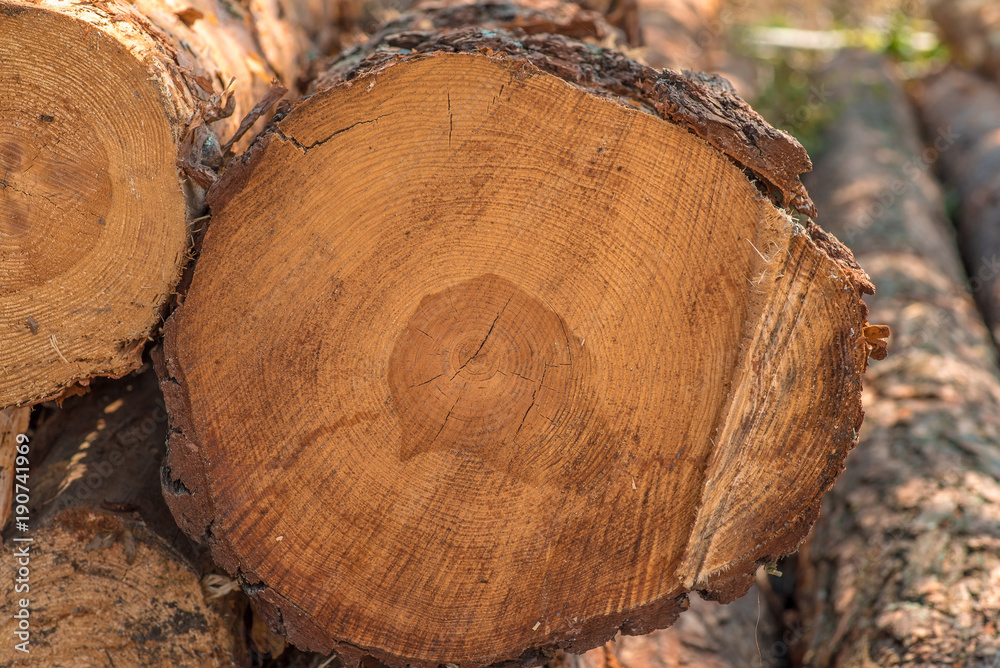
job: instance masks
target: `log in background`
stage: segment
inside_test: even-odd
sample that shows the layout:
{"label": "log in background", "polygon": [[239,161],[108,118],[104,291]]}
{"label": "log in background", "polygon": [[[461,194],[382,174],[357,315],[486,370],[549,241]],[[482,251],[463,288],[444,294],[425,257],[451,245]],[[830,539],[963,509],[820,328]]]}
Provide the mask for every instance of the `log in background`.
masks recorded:
{"label": "log in background", "polygon": [[[819,522],[798,556],[797,593],[805,633],[796,661],[807,666],[993,666],[1000,655],[1000,533],[1000,380],[994,347],[971,295],[956,247],[955,233],[946,218],[939,184],[935,182],[915,117],[891,64],[877,57],[854,53],[837,59],[823,78],[841,112],[828,128],[828,151],[818,162],[812,184],[824,222],[852,247],[880,289],[869,301],[874,319],[891,325],[894,335],[890,358],[870,368],[865,381],[866,418],[859,445],[848,459],[846,472],[825,499]],[[929,127],[928,142],[937,141],[947,128]],[[941,155],[955,149],[938,144]]]}

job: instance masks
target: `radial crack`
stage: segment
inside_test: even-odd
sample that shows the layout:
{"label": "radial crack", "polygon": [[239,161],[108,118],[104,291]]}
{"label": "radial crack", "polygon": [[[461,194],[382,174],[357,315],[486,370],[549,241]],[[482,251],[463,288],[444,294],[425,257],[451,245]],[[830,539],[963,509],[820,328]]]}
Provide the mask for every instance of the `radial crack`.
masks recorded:
{"label": "radial crack", "polygon": [[499,313],[494,320],[480,345],[472,356],[462,364],[452,377],[453,379],[471,362],[479,355],[493,331],[497,323],[504,313],[512,298],[511,296],[506,302]]}

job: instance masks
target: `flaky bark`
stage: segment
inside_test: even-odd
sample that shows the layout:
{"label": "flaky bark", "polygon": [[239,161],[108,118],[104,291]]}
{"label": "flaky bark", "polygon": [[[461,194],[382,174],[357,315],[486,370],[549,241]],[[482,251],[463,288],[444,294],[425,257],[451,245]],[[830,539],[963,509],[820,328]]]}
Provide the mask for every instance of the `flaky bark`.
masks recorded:
{"label": "flaky bark", "polygon": [[913,86],[915,96],[922,113],[925,132],[931,149],[940,156],[937,166],[958,197],[957,221],[959,245],[969,274],[972,293],[996,342],[1000,342],[1000,112],[1000,90],[995,83],[953,68]]}
{"label": "flaky bark", "polygon": [[[242,637],[242,622],[225,603],[206,603],[196,563],[197,553],[176,527],[160,495],[159,463],[163,455],[167,416],[151,368],[142,374],[118,380],[97,382],[89,395],[71,398],[31,438],[27,457],[30,461],[28,530],[12,525],[0,555],[0,567],[6,573],[16,573],[25,557],[18,551],[26,547],[29,574],[23,577],[23,590],[4,586],[1,632],[7,641],[0,665],[18,665],[22,655],[36,665],[154,666],[167,665],[229,666],[246,664],[247,656]],[[30,626],[29,655],[10,650],[18,620],[12,617],[22,598],[29,600]]]}
{"label": "flaky bark", "polygon": [[195,0],[181,4],[168,0],[140,0],[135,3],[66,0],[3,0],[0,4],[0,84],[7,102],[0,123],[0,232],[4,239],[0,270],[0,295],[5,307],[0,313],[0,406],[35,403],[96,375],[120,376],[139,365],[141,352],[180,276],[196,225],[188,225],[203,207],[204,189],[211,184],[240,122],[270,90],[273,78],[293,86],[331,18],[333,0],[293,3],[276,0]]}
{"label": "flaky bark", "polygon": [[870,304],[873,319],[890,324],[893,333],[888,360],[871,367],[865,381],[865,423],[859,444],[847,461],[847,470],[827,497],[810,541],[799,553],[798,595],[807,635],[800,651],[803,665],[828,667],[881,666],[994,666],[1000,647],[996,621],[1000,616],[1000,418],[1000,385],[994,351],[967,287],[938,187],[929,174],[933,165],[920,142],[916,122],[891,65],[877,58],[855,54],[837,60],[824,79],[839,115],[827,132],[828,152],[818,160],[812,187],[825,224],[851,246],[880,288]]}
{"label": "flaky bark", "polygon": [[368,36],[394,24],[400,25],[399,21],[408,22],[415,16],[429,12],[437,17],[434,25],[410,26],[424,29],[475,25],[511,28],[520,27],[529,32],[545,32],[561,34],[608,46],[635,47],[642,45],[642,36],[639,27],[639,11],[636,0],[488,0],[484,2],[472,2],[468,0],[377,0],[363,3],[349,2],[346,12],[361,16],[360,22],[368,25]]}

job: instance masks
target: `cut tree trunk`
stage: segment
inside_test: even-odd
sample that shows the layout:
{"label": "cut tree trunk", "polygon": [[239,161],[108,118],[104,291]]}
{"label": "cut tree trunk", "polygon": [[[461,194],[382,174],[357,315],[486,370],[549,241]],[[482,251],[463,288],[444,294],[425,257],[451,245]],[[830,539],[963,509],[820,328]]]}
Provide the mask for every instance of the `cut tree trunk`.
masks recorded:
{"label": "cut tree trunk", "polygon": [[188,292],[166,326],[161,380],[173,424],[163,489],[181,528],[210,545],[216,562],[238,578],[263,616],[299,647],[404,665],[529,663],[603,644],[618,631],[637,635],[672,624],[693,589],[727,602],[747,592],[758,566],[796,548],[815,519],[820,498],[838,476],[861,422],[860,377],[869,357],[862,292],[873,289],[844,247],[810,222],[803,228],[772,203],[812,210],[797,176],[811,165],[801,146],[767,124],[718,80],[654,71],[611,51],[559,36],[469,28],[446,32],[419,29],[387,36],[317,78],[310,97],[286,111],[209,194],[212,217]]}
{"label": "cut tree trunk", "polygon": [[239,122],[267,94],[275,77],[290,85],[302,71],[308,50],[322,37],[309,26],[325,25],[333,0],[300,3],[289,0],[192,0],[181,5],[159,0],[140,0],[136,3],[0,0],[0,87],[6,99],[0,125],[0,330],[0,406],[35,403],[96,375],[120,376],[139,365],[142,349],[181,273],[189,245],[189,224],[202,208],[203,193],[220,165],[222,143],[232,137]]}
{"label": "cut tree trunk", "polygon": [[826,136],[829,152],[819,160],[812,188],[827,225],[858,251],[858,257],[880,287],[870,304],[874,319],[891,324],[894,341],[890,358],[870,371],[865,382],[866,420],[859,445],[848,459],[846,472],[824,500],[823,511],[809,540],[799,553],[798,597],[807,634],[800,651],[801,665],[829,667],[882,666],[995,666],[1000,653],[1000,483],[1000,380],[989,337],[966,286],[953,235],[944,213],[941,194],[931,175],[912,111],[890,65],[876,57],[856,55],[837,61],[824,80],[839,115]]}
{"label": "cut tree trunk", "polygon": [[939,169],[959,197],[957,220],[960,247],[971,278],[970,287],[996,342],[1000,342],[1000,89],[994,83],[958,70],[950,69],[915,86],[915,95],[922,113],[925,130],[932,149],[940,154]]}
{"label": "cut tree trunk", "polygon": [[975,68],[995,81],[1000,83],[1000,5],[994,0],[937,0],[930,7],[931,13],[954,57],[966,67]]}
{"label": "cut tree trunk", "polygon": [[[248,665],[241,624],[226,602],[206,603],[195,562],[197,554],[177,528],[159,492],[167,419],[152,369],[138,376],[98,383],[89,395],[73,398],[30,439],[27,457],[32,465],[29,479],[28,532],[14,524],[0,556],[2,572],[16,575],[19,588],[5,587],[0,631],[6,642],[1,665],[19,665],[29,658],[32,665],[129,666],[217,666]],[[18,600],[26,598],[29,622],[28,655],[12,649],[19,620],[12,616],[23,607]]]}

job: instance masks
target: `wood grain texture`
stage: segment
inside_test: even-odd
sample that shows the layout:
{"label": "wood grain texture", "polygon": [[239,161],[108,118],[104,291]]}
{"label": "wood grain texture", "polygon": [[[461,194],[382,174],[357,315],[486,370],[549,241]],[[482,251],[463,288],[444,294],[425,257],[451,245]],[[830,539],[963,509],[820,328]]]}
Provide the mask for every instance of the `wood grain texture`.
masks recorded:
{"label": "wood grain texture", "polygon": [[[195,550],[173,521],[161,497],[159,464],[163,456],[168,417],[151,368],[144,373],[114,381],[96,381],[91,394],[70,399],[29,442],[30,478],[29,531],[9,534],[0,553],[0,567],[12,578],[24,559],[19,551],[27,546],[29,574],[22,580],[27,589],[4,588],[0,601],[8,612],[0,620],[0,631],[8,641],[0,651],[0,666],[223,666],[244,665],[248,655],[239,631],[242,620],[235,619],[228,602],[207,603],[202,591]],[[18,620],[12,618],[21,597],[30,601],[30,653],[25,655],[13,648]],[[15,537],[29,537],[31,542],[14,542]]]}
{"label": "wood grain texture", "polygon": [[930,172],[912,109],[890,64],[870,55],[854,54],[837,61],[822,80],[840,113],[827,135],[828,153],[818,158],[815,179],[810,184],[827,226],[853,247],[880,289],[870,301],[873,319],[892,326],[891,356],[869,369],[865,385],[866,418],[860,443],[848,459],[846,472],[824,500],[823,510],[811,537],[799,552],[798,595],[806,635],[796,658],[801,665],[831,667],[882,666],[994,666],[1000,656],[1000,484],[1000,382],[994,349],[967,287],[952,228],[945,217],[940,189]]}
{"label": "wood grain texture", "polygon": [[[393,55],[293,106],[210,194],[213,217],[185,300],[168,322],[160,374],[173,424],[163,490],[182,529],[210,545],[216,561],[239,578],[260,612],[300,647],[404,665],[535,663],[559,650],[584,651],[622,633],[639,635],[673,623],[693,588],[727,601],[746,593],[758,565],[794,549],[815,519],[820,496],[833,483],[860,424],[860,379],[868,350],[856,340],[867,318],[860,294],[872,287],[841,246],[812,225],[806,230],[772,205],[727,154],[655,111],[575,85],[585,66],[565,59],[566,80],[529,63],[511,42],[534,37],[497,31],[490,37],[454,32],[466,52]],[[635,67],[609,52],[596,82]],[[713,122],[729,126],[749,108],[741,103]],[[703,97],[713,89],[678,81]]]}
{"label": "wood grain texture", "polygon": [[0,124],[0,296],[5,304],[0,317],[0,406],[36,403],[94,375],[120,376],[138,366],[144,345],[180,277],[189,245],[189,221],[202,210],[204,191],[221,165],[221,147],[276,77],[294,83],[313,44],[309,29],[291,21],[319,20],[315,12],[279,14],[279,3],[253,0],[246,5],[226,0],[141,0],[137,3],[58,0],[4,0],[0,5],[0,86],[7,102]]}
{"label": "wood grain texture", "polygon": [[[351,81],[361,75],[375,76],[379,70],[410,54],[443,52],[476,54],[483,49],[502,54],[504,58],[542,70],[602,97],[616,99],[685,127],[721,151],[750,176],[755,184],[776,206],[815,216],[815,209],[799,178],[811,169],[812,164],[805,150],[790,135],[769,125],[721,77],[695,73],[681,74],[668,70],[655,70],[631,59],[621,52],[579,42],[563,35],[530,35],[521,30],[484,29],[453,24],[444,32],[425,29],[376,33],[370,41],[346,53],[325,71],[319,72],[308,88],[310,93]],[[426,17],[433,22],[433,10],[428,10]]]}

